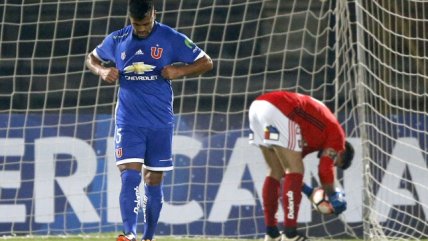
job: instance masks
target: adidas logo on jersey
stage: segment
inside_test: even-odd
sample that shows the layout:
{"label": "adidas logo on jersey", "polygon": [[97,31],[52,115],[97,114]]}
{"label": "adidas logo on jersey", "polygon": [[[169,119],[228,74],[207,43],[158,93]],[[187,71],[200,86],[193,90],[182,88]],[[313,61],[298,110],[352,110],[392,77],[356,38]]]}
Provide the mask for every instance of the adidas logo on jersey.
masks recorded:
{"label": "adidas logo on jersey", "polygon": [[134,54],[137,55],[143,55],[144,54],[142,50],[140,49]]}

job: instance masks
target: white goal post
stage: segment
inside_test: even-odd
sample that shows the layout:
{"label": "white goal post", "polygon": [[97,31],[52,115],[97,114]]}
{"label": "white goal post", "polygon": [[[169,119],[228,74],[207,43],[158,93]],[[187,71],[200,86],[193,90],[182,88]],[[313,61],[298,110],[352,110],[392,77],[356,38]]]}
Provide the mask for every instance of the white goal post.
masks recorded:
{"label": "white goal post", "polygon": [[[328,105],[337,115],[356,151],[353,165],[345,172],[337,173],[348,200],[348,210],[340,217],[320,215],[313,210],[307,199],[303,198],[299,218],[299,229],[311,238],[363,238],[367,240],[428,239],[428,39],[428,2],[421,0],[270,0],[156,0],[157,20],[183,32],[213,58],[215,66],[214,70],[201,76],[173,81],[176,120],[173,150],[175,169],[165,175],[164,191],[165,201],[156,235],[192,236],[238,238],[262,238],[265,231],[261,201],[261,189],[266,170],[259,150],[248,144],[248,106],[257,95],[273,90],[289,90],[311,95]],[[115,166],[112,136],[114,126],[113,115],[118,86],[105,84],[84,66],[86,54],[93,50],[108,33],[127,25],[127,0],[62,1],[56,0],[5,0],[0,3],[0,236],[20,235],[100,234],[121,231],[118,197],[120,186],[119,174]],[[305,159],[305,182],[317,185],[317,160],[314,154]],[[137,229],[142,230],[141,219]]]}

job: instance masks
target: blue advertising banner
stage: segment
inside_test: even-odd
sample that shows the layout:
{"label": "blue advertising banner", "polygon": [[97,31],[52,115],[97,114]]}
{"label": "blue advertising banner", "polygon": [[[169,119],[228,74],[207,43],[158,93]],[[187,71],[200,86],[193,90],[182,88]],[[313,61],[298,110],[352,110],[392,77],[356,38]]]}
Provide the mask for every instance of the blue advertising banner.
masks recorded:
{"label": "blue advertising banner", "polygon": [[[120,187],[120,177],[114,161],[113,128],[111,115],[87,115],[61,114],[14,115],[0,115],[0,234],[22,233],[41,234],[86,233],[120,231],[121,220],[118,202]],[[259,237],[265,232],[260,197],[266,170],[260,151],[247,143],[248,130],[241,115],[191,115],[178,117],[173,146],[175,169],[165,174],[164,189],[165,201],[157,233],[163,235],[193,235]],[[414,196],[413,200],[390,197],[391,205],[411,208],[409,214],[426,218],[428,211],[416,204],[415,200],[428,203],[428,194],[416,186],[413,190],[401,190],[400,181],[409,179],[419,183],[426,183],[426,176],[418,167],[426,167],[428,159],[414,149],[427,150],[427,138],[420,132],[428,126],[427,120],[417,116],[405,116],[394,121],[415,127],[411,129],[398,124],[391,135],[394,140],[387,144],[388,155],[384,155],[383,173],[379,177],[380,186],[376,187],[378,195],[392,195],[384,191],[388,189]],[[347,194],[348,208],[343,219],[354,228],[357,235],[362,236],[362,192],[363,184],[362,153],[360,139],[356,137],[349,138],[357,151],[353,166],[345,173],[339,173],[343,181],[343,187]],[[312,226],[309,234],[319,236],[345,229],[343,222],[333,217],[322,217],[311,210],[310,203],[304,198],[299,215],[299,222],[308,227],[323,220],[331,220],[330,225]],[[317,159],[314,153],[306,158],[305,182],[316,185],[317,175]],[[374,207],[386,217],[379,222],[389,222],[388,215],[395,215],[391,207],[377,202]],[[405,174],[402,179],[397,180],[387,173]],[[408,161],[408,165],[393,160],[402,158]],[[282,219],[280,210],[278,219]]]}

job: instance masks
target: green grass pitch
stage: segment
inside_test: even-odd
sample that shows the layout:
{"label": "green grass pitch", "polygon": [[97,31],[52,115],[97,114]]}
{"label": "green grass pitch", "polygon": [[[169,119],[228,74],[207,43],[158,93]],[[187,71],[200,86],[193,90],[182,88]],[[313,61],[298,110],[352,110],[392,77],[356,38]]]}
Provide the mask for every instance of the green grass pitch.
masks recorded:
{"label": "green grass pitch", "polygon": [[[98,241],[115,241],[116,235],[112,235],[92,236],[87,235],[71,236],[29,236],[7,237],[1,237],[0,235],[0,240],[17,240],[52,241],[93,241],[91,240]],[[193,237],[181,237],[161,236],[157,236],[155,241],[256,241],[263,240],[261,239],[237,239],[215,238]],[[356,239],[350,240],[339,240],[342,241],[360,241]]]}
{"label": "green grass pitch", "polygon": [[[51,235],[53,236],[17,236],[13,237],[9,236],[0,236],[0,240],[8,240],[12,241],[17,240],[47,241],[108,241],[115,241],[117,234],[107,234],[93,235],[77,235],[57,236]],[[201,237],[183,237],[177,236],[179,237],[165,236],[156,236],[156,241],[260,241],[263,239],[233,239],[223,238]],[[345,240],[341,239],[315,239],[319,241],[325,240],[334,241],[361,241],[364,239],[349,239]],[[428,241],[428,239],[423,239],[419,241]]]}

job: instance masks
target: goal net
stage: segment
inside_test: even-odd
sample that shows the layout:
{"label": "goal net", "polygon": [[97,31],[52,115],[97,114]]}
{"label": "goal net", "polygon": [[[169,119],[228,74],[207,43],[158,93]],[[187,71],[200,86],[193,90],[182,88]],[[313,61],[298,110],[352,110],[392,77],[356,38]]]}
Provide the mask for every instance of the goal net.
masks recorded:
{"label": "goal net", "polygon": [[404,239],[415,239],[428,236],[428,200],[426,180],[428,157],[427,113],[428,67],[427,34],[428,22],[426,17],[427,1],[376,1],[364,0],[355,2],[357,33],[357,58],[358,64],[357,95],[359,110],[359,131],[362,143],[362,158],[364,182],[364,197],[363,208],[365,237],[371,240],[399,238]]}
{"label": "goal net", "polygon": [[[299,218],[299,230],[313,238],[364,238],[368,240],[421,239],[428,237],[428,176],[427,53],[427,2],[414,0],[391,1],[385,0],[252,0],[215,1],[156,0],[157,20],[183,32],[211,56],[216,67],[202,76],[173,80],[176,120],[173,148],[175,170],[165,174],[164,189],[165,200],[156,235],[246,238],[261,238],[265,231],[261,201],[261,190],[266,171],[260,150],[248,144],[248,106],[258,95],[274,90],[288,90],[310,95],[324,102],[338,117],[356,151],[353,165],[345,172],[338,171],[339,183],[347,193],[348,209],[341,217],[321,215],[313,210],[308,200],[303,198]],[[128,24],[126,0],[66,1],[6,0],[0,2],[0,180],[0,236],[27,235],[99,234],[122,231],[119,203],[120,179],[114,160],[113,137],[114,123],[113,116],[118,86],[105,84],[84,66],[85,58],[108,34]],[[305,158],[305,182],[318,186],[316,155]],[[141,233],[143,220],[140,216],[138,229]],[[282,209],[278,218],[283,219]]]}

